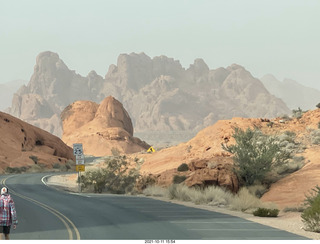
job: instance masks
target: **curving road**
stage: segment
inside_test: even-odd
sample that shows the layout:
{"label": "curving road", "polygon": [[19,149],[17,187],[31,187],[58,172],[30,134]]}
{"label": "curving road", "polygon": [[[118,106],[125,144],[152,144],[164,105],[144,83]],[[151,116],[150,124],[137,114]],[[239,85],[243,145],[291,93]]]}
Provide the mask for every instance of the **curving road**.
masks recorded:
{"label": "curving road", "polygon": [[[218,240],[241,240],[248,239],[261,240],[280,239],[293,240],[302,240],[307,238],[253,222],[238,217],[179,205],[143,197],[139,197],[99,194],[72,194],[54,189],[45,185],[41,180],[46,174],[25,174],[8,176],[4,175],[0,177],[2,184],[8,186],[16,205],[19,223],[16,230],[12,230],[10,239],[39,240],[73,239],[92,240],[192,240]],[[148,243],[157,243],[151,241]]]}

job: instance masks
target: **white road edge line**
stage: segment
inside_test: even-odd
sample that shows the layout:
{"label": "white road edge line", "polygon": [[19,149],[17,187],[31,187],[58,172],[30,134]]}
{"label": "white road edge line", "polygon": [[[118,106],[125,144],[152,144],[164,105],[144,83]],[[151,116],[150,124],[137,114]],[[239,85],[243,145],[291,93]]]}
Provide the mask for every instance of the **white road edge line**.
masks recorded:
{"label": "white road edge line", "polygon": [[[45,182],[45,178],[52,176],[53,175],[45,175],[47,176],[43,176],[41,180],[44,185],[48,186],[49,185]],[[92,196],[86,195],[84,195],[79,193],[75,193],[69,192],[69,194],[76,195],[77,195],[90,198]]]}
{"label": "white road edge line", "polygon": [[43,176],[41,180],[44,185],[48,186],[44,179],[50,176],[53,176],[51,175],[45,175],[47,176]]}

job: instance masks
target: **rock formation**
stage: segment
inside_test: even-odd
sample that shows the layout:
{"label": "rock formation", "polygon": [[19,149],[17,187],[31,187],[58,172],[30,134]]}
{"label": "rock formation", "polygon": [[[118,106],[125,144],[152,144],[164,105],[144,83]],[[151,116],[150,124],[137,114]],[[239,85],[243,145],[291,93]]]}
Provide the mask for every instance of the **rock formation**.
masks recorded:
{"label": "rock formation", "polygon": [[82,77],[67,67],[57,54],[50,52],[45,52],[38,55],[33,75],[28,85],[23,87],[16,93],[11,106],[10,113],[30,123],[40,126],[59,136],[62,134],[62,124],[56,119],[65,107],[78,100],[86,100],[99,103],[106,97],[111,95],[121,102],[131,116],[135,131],[146,133],[153,131],[160,131],[164,133],[171,131],[197,132],[201,129],[216,122],[217,120],[231,118],[236,116],[247,117],[274,117],[281,114],[286,114],[291,112],[282,101],[270,94],[259,80],[254,78],[249,72],[239,65],[232,65],[226,68],[219,68],[211,71],[202,59],[196,59],[188,69],[183,68],[177,60],[163,56],[151,58],[143,53],[139,54],[133,53],[119,55],[117,65],[112,64],[104,78],[91,71],[87,77]]}
{"label": "rock formation", "polygon": [[23,86],[14,95],[11,108],[8,112],[14,116],[22,119],[27,122],[40,127],[60,137],[62,133],[62,124],[60,118],[61,111],[69,104],[79,99],[93,100],[94,101],[98,99],[99,95],[99,91],[103,82],[103,78],[99,76],[93,71],[90,72],[87,77],[82,77],[69,69],[59,57],[58,54],[50,52],[43,52],[38,55],[36,59],[36,64],[34,68],[34,72],[27,86]]}
{"label": "rock formation", "polygon": [[[272,184],[268,192],[263,195],[261,200],[267,202],[275,202],[280,209],[287,207],[299,207],[302,205],[306,195],[317,185],[320,180],[320,164],[319,160],[320,140],[320,131],[319,127],[320,115],[320,108],[303,114],[301,118],[291,118],[284,121],[281,117],[270,120],[261,118],[234,118],[230,120],[220,120],[216,123],[202,130],[192,139],[187,142],[149,154],[144,154],[132,155],[145,160],[140,171],[146,175],[153,175],[156,179],[158,184],[164,186],[169,186],[173,181],[175,175],[183,175],[187,178],[183,183],[189,186],[195,186],[214,185],[223,186],[233,191],[237,190],[239,186],[233,170],[232,171],[233,162],[230,154],[222,149],[221,143],[230,145],[235,143],[234,138],[232,136],[235,127],[241,128],[245,130],[248,128],[258,128],[266,134],[271,134],[280,135],[288,132],[295,135],[297,144],[302,145],[305,150],[300,151],[297,155],[304,157],[304,166],[297,171],[287,176]],[[189,167],[189,170],[185,172],[180,172],[176,169],[185,162]]]}
{"label": "rock formation", "polygon": [[126,110],[124,109],[122,104],[113,97],[109,96],[102,101],[100,105],[90,101],[77,101],[65,108],[61,115],[63,123],[63,134],[62,139],[67,145],[71,146],[75,143],[83,143],[84,153],[89,155],[100,156],[112,155],[112,151],[116,150],[122,153],[133,153],[146,150],[150,147],[148,144],[133,136],[133,128],[131,120]]}
{"label": "rock formation", "polygon": [[0,141],[0,171],[3,173],[8,167],[13,168],[18,168],[25,167],[25,169],[31,168],[36,165],[38,166],[42,165],[49,168],[56,164],[64,165],[70,159],[74,161],[73,150],[62,142],[60,138],[56,137],[41,129],[28,124],[27,123],[8,114],[0,112],[0,132],[1,136]]}

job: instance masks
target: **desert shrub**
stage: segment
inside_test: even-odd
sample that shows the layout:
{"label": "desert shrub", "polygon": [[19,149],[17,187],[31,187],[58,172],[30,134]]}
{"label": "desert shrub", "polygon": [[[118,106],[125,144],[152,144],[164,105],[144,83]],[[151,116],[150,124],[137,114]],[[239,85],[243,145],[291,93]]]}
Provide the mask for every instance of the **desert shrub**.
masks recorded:
{"label": "desert shrub", "polygon": [[254,184],[256,185],[248,186],[247,188],[250,193],[255,196],[259,198],[260,198],[264,195],[263,194],[267,192],[268,190],[266,186],[267,185],[258,184]]}
{"label": "desert shrub", "polygon": [[230,205],[231,209],[234,210],[243,211],[243,212],[248,210],[257,208],[262,206],[262,204],[261,202],[255,195],[251,194],[247,188],[244,187],[239,190],[239,192],[234,197]]}
{"label": "desert shrub", "polygon": [[182,175],[183,176],[178,175],[174,175],[173,180],[173,184],[179,184],[186,180],[186,176]]}
{"label": "desert shrub", "polygon": [[89,171],[82,175],[81,176],[81,182],[83,189],[89,189],[93,187],[94,192],[101,193],[106,187],[108,192],[117,194],[132,193],[134,189],[136,182],[139,176],[138,170],[134,168],[129,169],[129,165],[126,156],[118,156],[106,159],[105,163],[106,167],[101,169]]}
{"label": "desert shrub", "polygon": [[320,122],[318,122],[318,129],[320,129]]}
{"label": "desert shrub", "polygon": [[183,201],[191,201],[190,193],[189,195],[190,189],[186,186],[182,185],[172,184],[168,189],[168,197],[171,199],[175,199]]}
{"label": "desert shrub", "polygon": [[61,165],[58,163],[54,163],[52,167],[54,168],[52,169],[61,169]]}
{"label": "desert shrub", "polygon": [[300,119],[302,116],[304,112],[299,106],[298,109],[295,110],[294,108],[292,111],[292,116],[295,118]]}
{"label": "desert shrub", "polygon": [[143,194],[147,196],[150,196],[163,197],[167,196],[168,192],[167,194],[167,189],[154,185],[150,185],[152,186],[148,186],[143,190]]}
{"label": "desert shrub", "polygon": [[289,174],[294,172],[300,169],[304,166],[304,157],[302,156],[296,156],[291,159],[293,160],[291,160],[286,163],[279,165],[279,167],[277,169],[277,173],[280,175]]}
{"label": "desert shrub", "polygon": [[316,187],[312,189],[306,197],[304,203],[306,204],[304,204],[306,208],[301,215],[302,219],[302,221],[304,224],[307,230],[315,232],[320,232],[320,187],[316,185]]}
{"label": "desert shrub", "polygon": [[318,195],[313,199],[313,203],[306,209],[305,209],[301,215],[303,223],[305,224],[307,230],[315,232],[320,232],[320,195]]}
{"label": "desert shrub", "polygon": [[5,169],[5,173],[10,174],[20,174],[27,171],[27,167],[23,166],[21,167],[8,167]]}
{"label": "desert shrub", "polygon": [[207,203],[212,206],[227,206],[231,203],[234,196],[232,195],[234,194],[229,191],[220,187],[214,186],[209,186],[203,190]]}
{"label": "desert shrub", "polygon": [[30,158],[30,159],[34,161],[35,164],[39,163],[38,162],[38,157],[33,155],[32,155],[28,157]]}
{"label": "desert shrub", "polygon": [[147,188],[155,185],[156,181],[156,178],[154,176],[150,175],[143,175],[145,176],[140,176],[137,180],[135,187],[137,191],[141,193],[142,192]]}
{"label": "desert shrub", "polygon": [[317,185],[316,187],[311,189],[311,192],[310,190],[308,195],[307,193],[305,200],[304,201],[304,205],[308,207],[312,205],[314,203],[314,199],[319,195],[320,195],[320,187]]}
{"label": "desert shrub", "polygon": [[71,169],[74,169],[76,164],[73,160],[69,160],[65,163],[66,171],[67,171]]}
{"label": "desert shrub", "polygon": [[188,171],[189,169],[188,165],[185,163],[183,163],[176,169],[180,172]]}
{"label": "desert shrub", "polygon": [[208,204],[212,206],[222,206],[227,207],[233,200],[234,196],[231,192],[220,187],[214,186],[210,186],[206,188],[202,189],[198,187],[189,187],[182,185],[172,184],[168,189],[167,195],[170,199],[174,199],[182,201],[188,201],[192,202],[196,204]]}
{"label": "desert shrub", "polygon": [[320,103],[319,103],[315,106],[318,108],[320,108]]}
{"label": "desert shrub", "polygon": [[255,216],[264,217],[277,217],[279,213],[279,209],[271,209],[263,208],[259,208],[253,212],[254,217]]}
{"label": "desert shrub", "polygon": [[320,143],[320,129],[316,130],[314,130],[310,133],[311,139],[311,143],[314,144],[319,145]]}
{"label": "desert shrub", "polygon": [[305,208],[301,206],[299,207],[286,207],[281,211],[286,212],[302,212],[306,209]]}
{"label": "desert shrub", "polygon": [[263,134],[262,132],[256,129],[251,129],[249,128],[245,131],[240,128],[235,128],[232,136],[234,137],[236,144],[229,146],[222,144],[223,149],[233,154],[234,168],[236,173],[241,181],[247,186],[253,185],[257,181],[262,182],[266,176],[267,173],[270,172],[273,166],[287,161],[291,156],[291,152],[283,149],[279,144],[276,138],[272,136]]}

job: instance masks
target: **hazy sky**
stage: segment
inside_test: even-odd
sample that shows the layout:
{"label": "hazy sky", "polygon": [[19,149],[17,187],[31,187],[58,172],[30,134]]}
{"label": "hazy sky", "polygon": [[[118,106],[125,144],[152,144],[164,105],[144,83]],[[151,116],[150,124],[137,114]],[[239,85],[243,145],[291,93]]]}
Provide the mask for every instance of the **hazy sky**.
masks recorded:
{"label": "hazy sky", "polygon": [[187,68],[197,58],[203,58],[210,68],[226,67],[234,63],[242,65],[258,78],[268,73],[275,75],[278,79],[291,78],[307,86],[320,89],[320,0],[175,0],[33,0],[0,0],[0,83],[21,79],[29,80],[33,72],[36,57],[40,52],[47,51],[56,52],[69,68],[85,77],[92,69],[104,77],[110,64],[116,64],[120,53],[143,52],[152,57],[163,55],[179,60],[183,67]]}

